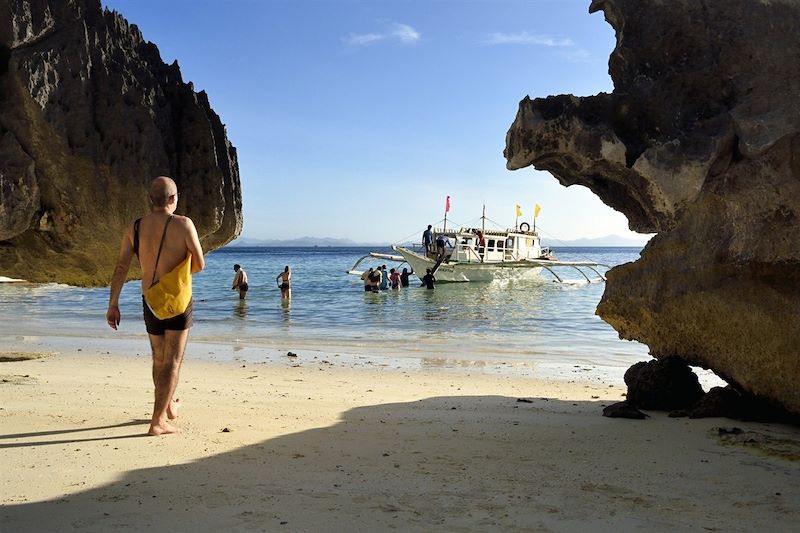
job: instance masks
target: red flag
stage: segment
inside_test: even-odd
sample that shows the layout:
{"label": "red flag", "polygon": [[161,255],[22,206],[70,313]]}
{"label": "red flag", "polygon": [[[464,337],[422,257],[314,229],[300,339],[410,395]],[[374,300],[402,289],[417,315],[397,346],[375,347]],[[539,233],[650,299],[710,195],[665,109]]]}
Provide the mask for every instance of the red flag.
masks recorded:
{"label": "red flag", "polygon": [[449,194],[446,198],[445,213],[449,212],[450,208],[450,198]]}

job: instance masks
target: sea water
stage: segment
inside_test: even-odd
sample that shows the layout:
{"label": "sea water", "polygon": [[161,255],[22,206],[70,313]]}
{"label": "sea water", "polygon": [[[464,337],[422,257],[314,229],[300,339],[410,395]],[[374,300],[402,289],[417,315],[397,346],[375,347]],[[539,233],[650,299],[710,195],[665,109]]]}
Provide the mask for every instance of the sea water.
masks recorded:
{"label": "sea water", "polygon": [[[191,331],[189,353],[219,358],[264,359],[292,351],[314,350],[318,357],[360,364],[364,362],[401,367],[481,368],[512,373],[548,369],[546,373],[567,375],[590,368],[605,368],[619,376],[633,362],[650,359],[646,345],[619,339],[616,331],[594,314],[606,284],[586,281],[578,272],[562,271],[563,277],[585,283],[557,283],[544,271],[540,279],[438,284],[434,290],[425,290],[413,275],[410,288],[372,293],[363,291],[363,282],[356,276],[346,274],[358,258],[370,251],[393,253],[388,249],[330,247],[294,248],[229,246],[207,254],[205,270],[194,276],[194,326]],[[145,344],[138,352],[147,352],[139,281],[126,283],[120,301],[122,320],[119,331],[112,331],[105,323],[108,288],[79,288],[56,284],[0,283],[0,338],[8,345],[46,338],[74,339],[75,347],[90,341],[97,348],[119,339],[134,339]],[[559,260],[592,260],[612,267],[638,259],[640,248],[555,248]],[[248,273],[250,289],[244,302],[231,290],[236,262]],[[288,264],[292,270],[292,298],[282,301],[276,278]],[[367,267],[383,263],[373,260]]]}

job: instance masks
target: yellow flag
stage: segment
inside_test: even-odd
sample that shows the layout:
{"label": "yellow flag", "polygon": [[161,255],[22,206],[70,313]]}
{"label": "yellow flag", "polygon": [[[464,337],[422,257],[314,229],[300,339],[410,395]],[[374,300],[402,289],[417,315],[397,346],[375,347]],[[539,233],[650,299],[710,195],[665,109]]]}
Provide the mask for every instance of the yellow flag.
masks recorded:
{"label": "yellow flag", "polygon": [[539,204],[537,203],[536,202],[534,209],[534,218],[538,218],[541,208]]}
{"label": "yellow flag", "polygon": [[516,206],[516,215],[517,217],[521,217],[522,215],[521,207],[518,203]]}

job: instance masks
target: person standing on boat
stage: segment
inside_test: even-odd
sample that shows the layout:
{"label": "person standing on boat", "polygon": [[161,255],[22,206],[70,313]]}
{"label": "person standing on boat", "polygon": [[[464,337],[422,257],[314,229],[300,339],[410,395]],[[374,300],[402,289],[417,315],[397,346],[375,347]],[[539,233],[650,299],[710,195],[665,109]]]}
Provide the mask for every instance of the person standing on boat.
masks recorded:
{"label": "person standing on boat", "polygon": [[452,247],[448,237],[443,234],[437,236],[436,242],[437,258],[443,258],[446,252],[446,247]]}
{"label": "person standing on boat", "polygon": [[382,265],[380,270],[381,270],[380,290],[388,290],[389,286],[389,276],[387,272],[387,268],[386,265]]}
{"label": "person standing on boat", "polygon": [[431,225],[428,225],[426,230],[423,232],[422,239],[422,243],[425,248],[426,256],[429,256],[432,251],[433,238],[432,227]]}
{"label": "person standing on boat", "polygon": [[248,278],[246,273],[239,264],[235,264],[233,268],[236,273],[233,282],[232,290],[237,290],[239,294],[239,299],[244,300],[247,292],[249,288],[248,282]]}
{"label": "person standing on boat", "polygon": [[430,268],[426,269],[426,275],[423,277],[421,286],[425,286],[425,288],[431,290],[435,288],[435,278]]}
{"label": "person standing on boat", "polygon": [[279,287],[281,290],[281,295],[282,299],[287,299],[291,298],[291,271],[289,266],[287,265],[282,273],[281,273],[276,277],[276,281],[279,283]]}
{"label": "person standing on boat", "polygon": [[477,232],[477,251],[480,258],[481,262],[483,262],[486,244],[485,237],[483,231],[479,230]]}

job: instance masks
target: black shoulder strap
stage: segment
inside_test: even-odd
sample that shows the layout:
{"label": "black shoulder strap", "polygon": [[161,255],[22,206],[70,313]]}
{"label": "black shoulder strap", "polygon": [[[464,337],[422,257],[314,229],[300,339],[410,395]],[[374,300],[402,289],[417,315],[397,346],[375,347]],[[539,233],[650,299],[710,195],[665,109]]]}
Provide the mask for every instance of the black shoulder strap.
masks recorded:
{"label": "black shoulder strap", "polygon": [[151,286],[155,281],[156,273],[159,260],[166,234],[168,226],[173,217],[171,214],[167,220],[166,220],[161,240],[158,251],[156,262],[154,268],[153,277],[151,282]]}
{"label": "black shoulder strap", "polygon": [[135,255],[138,257],[139,253],[139,229],[141,218],[135,220],[134,225],[133,250]]}

